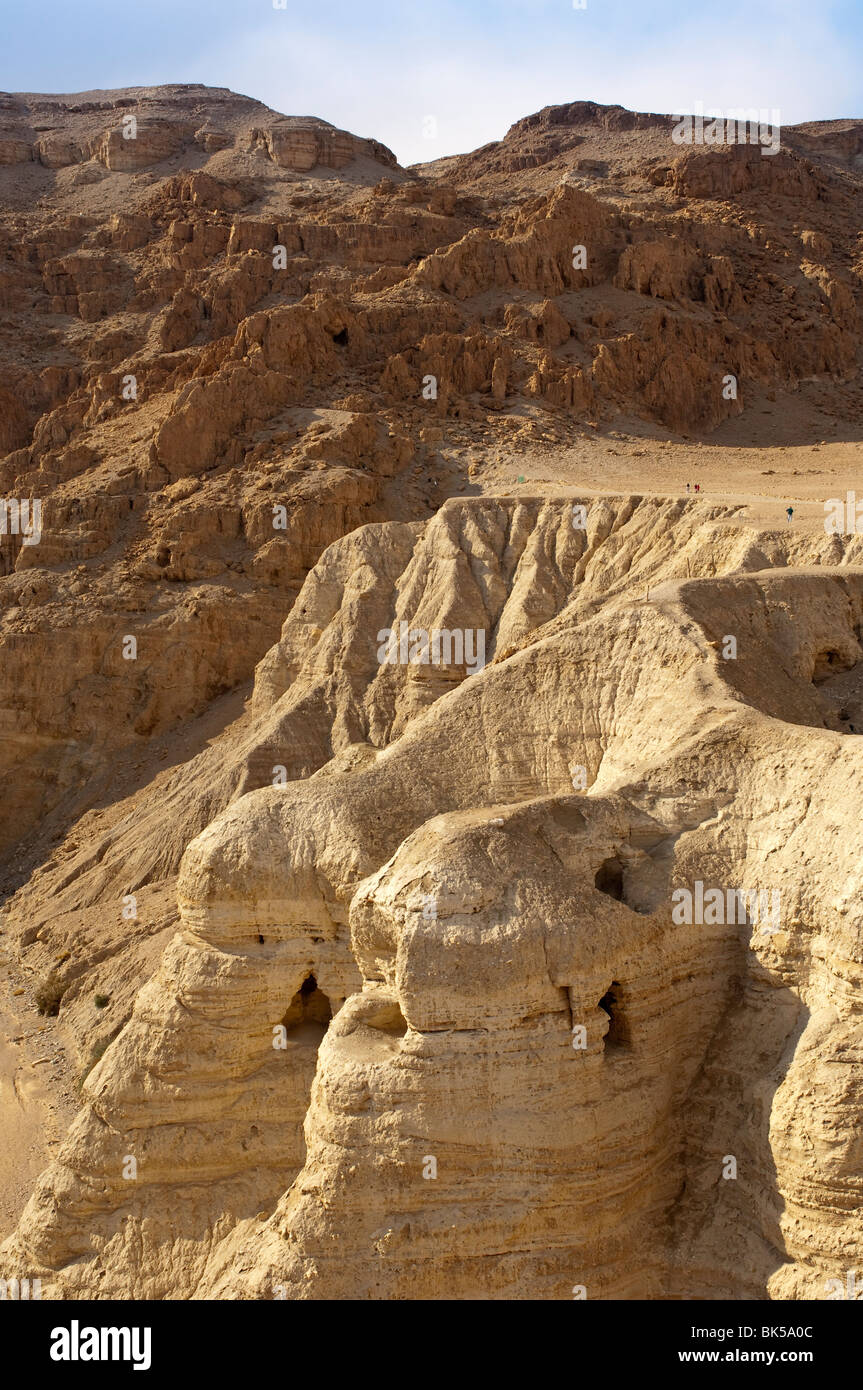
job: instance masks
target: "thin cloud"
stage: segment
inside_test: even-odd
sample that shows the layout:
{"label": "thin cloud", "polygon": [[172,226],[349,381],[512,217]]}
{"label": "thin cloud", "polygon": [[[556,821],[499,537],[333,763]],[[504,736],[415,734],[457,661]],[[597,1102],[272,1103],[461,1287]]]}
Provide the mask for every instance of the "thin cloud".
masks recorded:
{"label": "thin cloud", "polygon": [[[807,6],[787,6],[795,20],[777,27],[775,6],[749,11],[744,37],[731,19],[710,22],[697,16],[654,31],[653,37],[628,50],[614,27],[600,24],[580,29],[583,13],[571,11],[551,25],[559,40],[554,48],[548,44],[549,6],[536,5],[537,23],[527,28],[517,49],[507,41],[511,13],[479,43],[464,42],[445,18],[416,44],[403,30],[388,32],[374,29],[333,31],[325,16],[318,31],[297,27],[296,18],[279,12],[237,40],[213,45],[199,55],[189,79],[226,85],[258,98],[286,114],[315,114],[362,135],[372,135],[392,147],[403,164],[466,151],[503,136],[512,122],[548,104],[583,99],[671,113],[691,110],[698,100],[706,107],[779,107],[783,123],[852,114],[858,83],[853,56],[826,18]],[[435,118],[436,134],[429,139],[429,116]]]}

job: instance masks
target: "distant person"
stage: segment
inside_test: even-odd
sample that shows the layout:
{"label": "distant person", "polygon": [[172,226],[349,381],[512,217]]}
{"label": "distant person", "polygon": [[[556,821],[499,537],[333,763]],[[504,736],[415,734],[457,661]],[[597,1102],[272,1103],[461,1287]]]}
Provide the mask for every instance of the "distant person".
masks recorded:
{"label": "distant person", "polygon": [[700,484],[696,483],[694,489],[696,494],[701,492],[700,491]]}
{"label": "distant person", "polygon": [[793,516],[793,508],[789,505],[786,509],[786,515],[788,523],[791,523]]}
{"label": "distant person", "polygon": [[687,494],[689,494],[691,489],[691,485],[688,481],[686,484],[686,490]]}

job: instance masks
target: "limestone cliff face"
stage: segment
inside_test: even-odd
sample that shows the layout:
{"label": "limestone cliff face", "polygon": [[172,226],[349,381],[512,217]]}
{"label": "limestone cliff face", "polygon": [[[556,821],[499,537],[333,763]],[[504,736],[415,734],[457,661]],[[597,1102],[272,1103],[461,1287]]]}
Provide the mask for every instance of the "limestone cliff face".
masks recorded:
{"label": "limestone cliff face", "polygon": [[[856,368],[859,305],[857,221],[847,192],[858,173],[835,165],[837,147],[802,131],[775,160],[749,149],[689,150],[669,162],[669,120],[579,102],[548,109],[515,126],[498,148],[407,173],[383,146],[314,117],[289,117],[223,89],[192,84],[72,95],[2,94],[0,107],[0,494],[42,504],[42,536],[33,546],[11,531],[0,534],[2,605],[0,700],[9,724],[0,770],[18,767],[12,831],[0,831],[1,864],[20,882],[12,841],[47,820],[61,834],[98,799],[72,792],[110,775],[119,754],[133,764],[154,738],[205,712],[216,698],[249,682],[307,574],[327,544],[370,520],[426,520],[453,482],[443,443],[520,449],[624,411],[679,431],[710,430],[742,412],[758,392],[794,392],[815,378],[839,409]],[[619,169],[626,196],[597,156],[620,129],[630,142]],[[109,736],[97,738],[85,706],[95,700]],[[765,247],[770,246],[776,293],[763,293]],[[122,650],[131,635],[143,652],[134,673]],[[780,200],[795,200],[805,221],[788,224]],[[740,388],[732,397],[722,387],[730,373]]]}
{"label": "limestone cliff face", "polygon": [[338,130],[325,122],[308,118],[279,119],[266,128],[254,128],[251,135],[252,147],[264,146],[272,160],[280,166],[302,172],[306,172],[318,166],[340,169],[349,164],[359,156],[365,156],[395,168],[399,167],[394,155],[379,142],[372,140],[361,140],[347,132]]}
{"label": "limestone cliff face", "polygon": [[[859,716],[863,590],[855,539],[843,557],[827,536],[804,552],[787,535],[745,534],[715,505],[635,499],[589,502],[586,532],[572,526],[572,503],[452,501],[426,526],[375,525],[333,545],[308,577],[279,643],[261,664],[251,718],[270,758],[304,732],[287,784],[243,791],[186,848],[176,889],[180,924],[125,1026],[84,1081],[84,1106],[56,1162],[46,1170],[6,1254],[40,1274],[54,1296],[381,1298],[569,1298],[578,1286],[591,1297],[816,1297],[863,1252],[855,1195],[860,873],[836,810],[860,797],[863,763],[847,724]],[[488,664],[475,674],[379,663],[379,633],[403,618],[422,628],[486,627]],[[696,887],[778,893],[779,916],[680,921],[674,893]],[[250,732],[233,744],[234,767],[252,768]],[[721,654],[728,632],[737,634],[737,658]]]}
{"label": "limestone cliff face", "polygon": [[6,94],[0,106],[3,137],[0,141],[0,162],[11,165],[35,162],[54,170],[96,159],[111,172],[135,172],[155,166],[179,152],[212,154],[239,143],[252,150],[262,147],[278,166],[303,173],[318,166],[339,169],[361,156],[398,168],[394,154],[378,141],[360,139],[315,117],[283,117],[252,99],[198,84],[180,84],[155,88],[135,88],[120,92],[97,92],[64,97],[39,94]]}
{"label": "limestone cliff face", "polygon": [[[860,876],[852,833],[861,790],[863,538],[760,523],[748,509],[802,475],[786,456],[717,500],[672,495],[709,457],[708,436],[765,416],[816,410],[858,433],[860,123],[788,129],[775,159],[746,148],[679,150],[668,118],[580,101],[546,108],[474,154],[405,170],[379,141],[194,84],[67,95],[0,94],[0,502],[41,507],[39,539],[0,527],[0,762],[7,814],[0,824],[1,934],[30,1010],[44,986],[80,1073],[80,1113],[37,1185],[2,1258],[54,1297],[565,1298],[813,1298],[860,1260]],[[720,892],[731,915],[679,917],[680,896]],[[621,437],[648,461],[608,478]],[[685,475],[657,477],[672,432]],[[577,486],[559,476],[561,454],[578,445]],[[763,930],[759,892],[782,906]]]}
{"label": "limestone cliff face", "polygon": [[[249,791],[308,777],[337,758],[350,767],[388,745],[438,698],[466,679],[466,667],[379,663],[380,634],[407,624],[425,629],[471,629],[485,634],[485,659],[499,661],[533,638],[542,625],[554,626],[573,603],[590,616],[604,599],[668,576],[694,576],[796,563],[856,561],[859,537],[809,539],[727,526],[728,507],[645,498],[588,502],[587,531],[572,526],[573,504],[528,500],[449,501],[429,523],[368,524],[331,546],[309,575],[276,644],[259,664],[249,711],[198,754],[158,773],[144,791],[134,790],[79,820],[76,839],[61,844],[6,909],[32,970],[47,975],[62,957],[63,1017],[74,1032],[82,1061],[126,1019],[134,994],[151,972],[165,932],[176,919],[173,881],[188,842],[235,798]],[[95,1025],[89,990],[105,991],[108,977],[113,1000]],[[140,895],[139,919],[131,924],[120,910],[128,892]],[[585,766],[599,767],[601,752],[590,743]],[[200,744],[213,726],[202,716]],[[754,670],[753,690],[765,684]],[[725,629],[739,621],[730,610]]]}

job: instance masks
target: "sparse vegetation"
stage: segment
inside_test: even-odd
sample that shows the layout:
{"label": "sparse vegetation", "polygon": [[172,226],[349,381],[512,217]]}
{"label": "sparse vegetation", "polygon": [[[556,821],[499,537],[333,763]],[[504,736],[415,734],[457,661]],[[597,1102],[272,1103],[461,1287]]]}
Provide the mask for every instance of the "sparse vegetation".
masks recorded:
{"label": "sparse vegetation", "polygon": [[58,975],[52,971],[37,986],[35,997],[38,1013],[43,1016],[54,1017],[59,1014],[60,1003],[66,987],[64,983]]}

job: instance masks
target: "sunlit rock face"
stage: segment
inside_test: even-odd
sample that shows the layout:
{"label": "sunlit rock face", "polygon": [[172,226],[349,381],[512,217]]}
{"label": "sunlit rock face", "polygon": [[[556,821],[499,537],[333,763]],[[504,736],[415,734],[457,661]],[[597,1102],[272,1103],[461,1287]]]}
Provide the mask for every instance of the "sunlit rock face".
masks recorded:
{"label": "sunlit rock face", "polygon": [[[863,759],[863,526],[785,523],[785,485],[841,491],[824,443],[790,459],[785,434],[806,406],[858,439],[859,219],[854,209],[863,123],[784,129],[781,153],[675,146],[671,118],[580,102],[544,109],[479,151],[405,171],[379,141],[196,84],[62,95],[0,94],[0,758],[6,814],[0,821],[3,967],[9,969],[10,1035],[69,1113],[3,1229],[1,1274],[41,1279],[43,1298],[821,1299],[863,1264],[859,1210],[861,885],[857,840]],[[739,458],[751,420],[770,463]],[[714,468],[715,487],[685,496],[683,480]]]}

